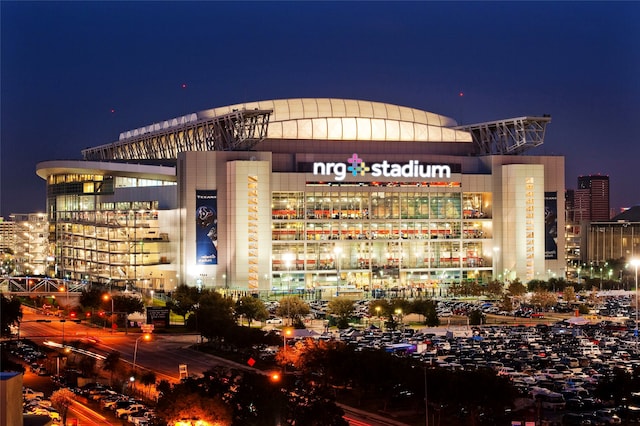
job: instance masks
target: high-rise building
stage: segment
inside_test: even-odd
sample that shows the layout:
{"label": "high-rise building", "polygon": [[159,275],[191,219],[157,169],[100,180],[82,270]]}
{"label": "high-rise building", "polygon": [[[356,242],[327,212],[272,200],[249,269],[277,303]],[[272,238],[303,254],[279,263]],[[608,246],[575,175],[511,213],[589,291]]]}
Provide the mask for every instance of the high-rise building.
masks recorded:
{"label": "high-rise building", "polygon": [[574,194],[574,215],[575,221],[579,223],[583,221],[608,221],[610,218],[609,176],[597,175],[590,175],[588,176],[582,176],[578,177],[578,188]]}
{"label": "high-rise building", "polygon": [[2,217],[0,217],[0,254],[8,251],[12,253],[15,248],[15,222],[6,220]]}
{"label": "high-rise building", "polygon": [[15,273],[18,275],[46,275],[48,271],[49,241],[47,216],[43,213],[27,213],[25,214],[11,214],[10,219],[14,223],[15,237],[14,243]]}

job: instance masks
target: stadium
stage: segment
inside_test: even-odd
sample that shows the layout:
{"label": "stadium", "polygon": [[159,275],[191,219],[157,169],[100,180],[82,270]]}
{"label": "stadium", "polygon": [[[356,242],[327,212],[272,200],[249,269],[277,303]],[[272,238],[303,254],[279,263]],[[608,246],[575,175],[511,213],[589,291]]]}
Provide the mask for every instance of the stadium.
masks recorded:
{"label": "stadium", "polygon": [[458,286],[474,283],[482,285],[494,279],[525,281],[564,276],[564,191],[564,157],[531,155],[531,150],[542,145],[549,116],[521,117],[461,126],[452,118],[408,107],[361,100],[307,98],[260,101],[210,109],[123,132],[115,142],[83,150],[80,160],[55,160],[38,163],[37,174],[46,181],[50,241],[55,244],[55,274],[60,277],[114,285],[131,285],[149,291],[171,291],[178,284],[260,294],[294,293],[324,297],[396,293],[447,296]]}

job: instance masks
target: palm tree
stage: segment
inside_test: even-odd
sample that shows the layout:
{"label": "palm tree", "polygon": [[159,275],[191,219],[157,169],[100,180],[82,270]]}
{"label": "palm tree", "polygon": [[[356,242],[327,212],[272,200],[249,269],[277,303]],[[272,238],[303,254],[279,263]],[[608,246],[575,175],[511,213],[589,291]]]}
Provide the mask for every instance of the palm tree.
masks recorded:
{"label": "palm tree", "polygon": [[145,371],[140,378],[140,383],[147,387],[147,396],[149,395],[150,387],[153,383],[154,385],[156,381],[156,374],[152,371]]}
{"label": "palm tree", "polygon": [[103,361],[103,369],[106,371],[110,371],[110,384],[113,384],[113,374],[117,369],[120,359],[120,353],[116,351],[111,351],[106,357]]}

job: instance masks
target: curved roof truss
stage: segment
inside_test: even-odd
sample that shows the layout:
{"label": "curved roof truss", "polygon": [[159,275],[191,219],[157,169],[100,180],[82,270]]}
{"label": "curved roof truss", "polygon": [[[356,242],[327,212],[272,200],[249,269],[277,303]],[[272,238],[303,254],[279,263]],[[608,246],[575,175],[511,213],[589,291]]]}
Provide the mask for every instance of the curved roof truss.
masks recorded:
{"label": "curved roof truss", "polygon": [[83,160],[101,161],[116,160],[151,159],[176,159],[179,152],[188,151],[214,151],[249,150],[265,138],[270,117],[272,110],[235,110],[226,114],[185,123],[181,125],[122,139],[116,142],[82,150]]}
{"label": "curved roof truss", "polygon": [[542,117],[522,117],[468,125],[458,126],[454,128],[469,131],[475,144],[478,146],[481,154],[494,155],[515,155],[520,154],[529,149],[542,145],[544,141],[546,126],[551,120],[550,116],[546,115]]}

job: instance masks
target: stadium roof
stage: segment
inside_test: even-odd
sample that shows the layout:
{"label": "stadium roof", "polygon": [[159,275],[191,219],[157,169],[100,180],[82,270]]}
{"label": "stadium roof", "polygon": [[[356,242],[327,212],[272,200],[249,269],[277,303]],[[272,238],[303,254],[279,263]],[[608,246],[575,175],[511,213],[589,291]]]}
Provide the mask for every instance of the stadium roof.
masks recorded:
{"label": "stadium roof", "polygon": [[281,141],[348,141],[403,142],[460,144],[476,148],[471,150],[480,155],[494,154],[517,155],[543,143],[546,125],[551,121],[550,117],[523,117],[465,126],[459,125],[451,118],[418,109],[384,103],[360,100],[321,98],[298,98],[252,102],[214,108],[159,122],[121,133],[118,141],[81,151],[84,159],[96,161],[165,160],[176,159],[179,152],[190,151],[228,151],[251,150],[263,140]]}

